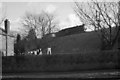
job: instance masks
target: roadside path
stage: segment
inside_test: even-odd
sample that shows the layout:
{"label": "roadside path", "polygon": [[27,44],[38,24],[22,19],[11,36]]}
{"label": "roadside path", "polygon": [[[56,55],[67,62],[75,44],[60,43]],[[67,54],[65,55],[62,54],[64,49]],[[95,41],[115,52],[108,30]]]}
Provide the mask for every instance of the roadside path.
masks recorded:
{"label": "roadside path", "polygon": [[24,73],[10,74],[5,74],[1,76],[3,79],[6,78],[119,78],[120,76],[120,71],[107,70],[103,70],[101,71],[88,71],[82,72],[84,71],[80,72],[60,72],[56,73],[58,72],[52,73]]}

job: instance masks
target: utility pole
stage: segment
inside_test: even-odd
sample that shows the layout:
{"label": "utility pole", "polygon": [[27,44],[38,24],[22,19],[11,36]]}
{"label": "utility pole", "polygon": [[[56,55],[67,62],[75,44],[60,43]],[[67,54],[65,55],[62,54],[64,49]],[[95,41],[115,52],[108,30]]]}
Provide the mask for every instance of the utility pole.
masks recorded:
{"label": "utility pole", "polygon": [[7,18],[4,22],[5,27],[6,39],[6,57],[8,54],[8,35],[10,27],[10,23],[8,19]]}

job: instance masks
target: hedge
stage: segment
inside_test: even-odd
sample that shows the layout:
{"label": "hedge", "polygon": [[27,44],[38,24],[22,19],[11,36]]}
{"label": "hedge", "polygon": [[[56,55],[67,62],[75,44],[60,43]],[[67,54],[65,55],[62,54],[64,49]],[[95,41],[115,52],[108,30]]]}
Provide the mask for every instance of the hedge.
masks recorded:
{"label": "hedge", "polygon": [[115,69],[119,68],[118,62],[119,63],[120,61],[119,57],[120,57],[119,51],[115,50],[116,51],[106,51],[92,52],[88,53],[74,54],[65,54],[49,55],[45,55],[39,56],[41,55],[37,56],[38,55],[34,56],[16,56],[18,57],[12,56],[6,57],[2,57],[2,71],[5,72],[37,72],[48,71],[46,72],[53,71],[73,71],[86,70],[103,69]]}

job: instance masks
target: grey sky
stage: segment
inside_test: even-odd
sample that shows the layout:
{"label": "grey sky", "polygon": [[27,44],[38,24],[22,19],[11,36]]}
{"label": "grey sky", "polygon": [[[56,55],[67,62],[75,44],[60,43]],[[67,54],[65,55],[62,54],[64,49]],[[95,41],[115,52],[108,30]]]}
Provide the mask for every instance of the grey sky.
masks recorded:
{"label": "grey sky", "polygon": [[[49,3],[48,0],[1,0],[0,5],[0,13],[3,13],[3,15],[7,15],[5,16],[10,20],[11,24],[11,30],[20,30],[18,29],[23,27],[20,25],[20,21],[23,16],[24,16],[26,12],[39,13],[41,12],[41,10],[47,11],[47,12],[55,14],[57,19],[59,23],[60,29],[61,29],[74,26],[77,25],[82,24],[78,17],[76,16],[74,11],[73,9],[74,5],[74,1],[78,1],[83,2],[81,1],[87,2],[91,0],[49,0]],[[106,1],[120,1],[118,0],[103,0]],[[104,1],[102,0],[97,0],[100,1]],[[1,17],[1,14],[0,15]]]}
{"label": "grey sky", "polygon": [[58,22],[59,22],[60,29],[61,29],[65,28],[70,27],[81,24],[80,20],[79,19],[75,14],[74,9],[73,11],[74,3],[72,2],[2,2],[0,6],[1,6],[2,9],[5,9],[7,18],[10,20],[11,24],[11,29],[14,30],[19,30],[17,29],[22,27],[19,22],[20,22],[21,18],[25,15],[26,12],[36,13],[40,13],[42,9],[43,10],[46,11],[46,12],[55,14]]}

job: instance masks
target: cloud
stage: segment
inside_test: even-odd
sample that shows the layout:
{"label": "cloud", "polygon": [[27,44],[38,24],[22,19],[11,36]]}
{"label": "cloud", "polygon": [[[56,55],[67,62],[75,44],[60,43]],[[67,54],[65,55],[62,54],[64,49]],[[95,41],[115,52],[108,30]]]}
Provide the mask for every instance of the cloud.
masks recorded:
{"label": "cloud", "polygon": [[[3,2],[75,2],[73,1],[82,2],[91,2],[93,0],[0,0]],[[118,2],[120,0],[96,0],[99,2]]]}
{"label": "cloud", "polygon": [[28,2],[26,5],[26,11],[29,12],[36,12],[34,10],[36,9],[37,3],[32,2]]}
{"label": "cloud", "polygon": [[22,27],[20,21],[21,23],[21,18],[17,18],[14,20],[10,20],[10,30],[13,31],[21,31]]}
{"label": "cloud", "polygon": [[0,9],[1,9],[3,5],[2,6],[2,2],[0,2]]}
{"label": "cloud", "polygon": [[56,6],[51,4],[45,3],[41,4],[43,3],[37,2],[39,3],[35,2],[28,2],[26,6],[27,6],[27,11],[35,13],[38,13],[39,14],[42,10],[48,13],[52,13],[56,10]]}
{"label": "cloud", "polygon": [[2,6],[3,6],[1,2],[0,3],[0,19],[2,15],[1,12],[2,14]]}
{"label": "cloud", "polygon": [[51,4],[47,6],[45,10],[45,11],[49,13],[53,13],[56,9],[56,6],[55,5],[51,5]]}
{"label": "cloud", "polygon": [[26,6],[30,8],[33,8],[39,4],[36,2],[27,2],[27,5]]}
{"label": "cloud", "polygon": [[0,10],[2,7],[2,3],[0,1]]}
{"label": "cloud", "polygon": [[[2,9],[3,5],[1,1],[0,3],[0,21],[1,23],[3,15],[1,14],[3,14]],[[0,27],[4,29],[4,23],[3,23],[1,24],[0,25]]]}
{"label": "cloud", "polygon": [[69,17],[70,22],[70,26],[72,26],[81,25],[82,23],[78,17],[74,14],[69,14],[68,19]]}
{"label": "cloud", "polygon": [[82,23],[78,17],[74,14],[70,14],[63,20],[61,20],[59,25],[61,29],[68,28],[69,27],[73,27],[77,25],[81,25]]}
{"label": "cloud", "polygon": [[68,22],[64,20],[63,20],[61,21],[60,21],[59,25],[60,29],[64,29],[69,27],[69,22]]}

